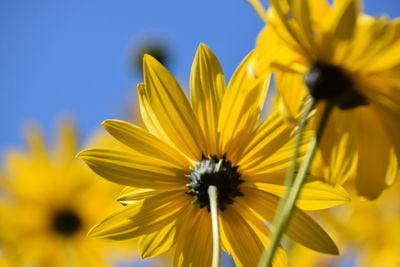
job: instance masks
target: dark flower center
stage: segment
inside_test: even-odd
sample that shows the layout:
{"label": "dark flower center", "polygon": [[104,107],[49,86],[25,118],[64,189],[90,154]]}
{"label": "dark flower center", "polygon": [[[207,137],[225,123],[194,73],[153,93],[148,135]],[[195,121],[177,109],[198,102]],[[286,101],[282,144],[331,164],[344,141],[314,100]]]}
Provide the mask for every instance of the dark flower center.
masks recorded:
{"label": "dark flower center", "polygon": [[305,81],[311,95],[316,101],[323,99],[329,101],[334,105],[344,110],[354,108],[361,105],[367,105],[368,103],[366,99],[355,88],[354,83],[347,73],[342,69],[336,66],[323,63],[314,63],[311,67],[306,77]]}
{"label": "dark flower center", "polygon": [[80,218],[74,211],[68,210],[63,210],[58,212],[54,215],[54,217],[52,223],[52,227],[56,232],[65,236],[70,236],[76,233],[81,227],[82,226],[82,222]]}
{"label": "dark flower center", "polygon": [[233,199],[237,196],[244,196],[239,190],[238,186],[244,182],[244,181],[240,179],[241,175],[237,171],[239,166],[232,166],[232,163],[226,159],[226,155],[219,159],[216,155],[208,157],[203,156],[201,161],[196,164],[195,168],[191,168],[191,174],[187,175],[187,178],[191,181],[187,185],[191,190],[185,193],[195,196],[195,200],[191,204],[199,204],[201,208],[207,206],[209,210],[210,203],[208,193],[208,187],[212,185],[216,186],[218,191],[218,206],[221,211],[225,210],[225,204],[233,204]]}

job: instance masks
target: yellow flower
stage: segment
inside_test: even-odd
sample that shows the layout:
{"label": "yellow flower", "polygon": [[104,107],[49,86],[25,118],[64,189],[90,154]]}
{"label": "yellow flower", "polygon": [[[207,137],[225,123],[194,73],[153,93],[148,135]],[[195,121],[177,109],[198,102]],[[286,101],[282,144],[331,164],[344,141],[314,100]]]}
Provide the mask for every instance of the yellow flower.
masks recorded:
{"label": "yellow flower", "polygon": [[[254,58],[252,53],[239,66],[227,87],[220,64],[211,50],[204,45],[200,45],[193,64],[190,80],[191,104],[173,76],[157,61],[147,54],[144,58],[144,84],[138,85],[141,113],[146,129],[123,121],[107,120],[102,124],[108,132],[132,150],[128,152],[99,149],[84,150],[78,155],[96,172],[107,179],[127,186],[121,193],[119,201],[126,205],[95,226],[89,234],[93,237],[116,239],[138,238],[138,249],[143,258],[152,257],[171,250],[175,251],[174,266],[210,266],[212,242],[211,217],[208,210],[209,204],[207,189],[209,185],[215,185],[219,193],[218,201],[222,248],[232,256],[238,266],[256,266],[264,246],[268,241],[268,228],[260,219],[271,222],[280,196],[284,190],[282,183],[290,159],[293,143],[290,138],[292,130],[274,112],[262,124],[258,123],[269,83],[269,78],[253,79],[247,75],[248,63]],[[320,252],[337,254],[337,248],[320,226],[297,207],[286,235],[304,245]],[[334,189],[318,181],[304,187],[299,206],[308,209],[326,208],[342,203],[348,198],[341,188]],[[274,262],[276,266],[287,264],[284,252],[280,249]]]}
{"label": "yellow flower", "polygon": [[278,105],[287,119],[293,122],[297,119],[305,95],[309,94],[318,102],[316,108],[316,123],[327,103],[334,106],[321,144],[321,148],[316,160],[324,167],[324,172],[318,175],[333,184],[341,184],[355,173],[357,190],[360,195],[372,199],[376,198],[382,190],[393,182],[398,170],[398,158],[400,154],[400,139],[398,133],[400,126],[400,33],[400,19],[391,21],[385,17],[374,18],[360,13],[360,4],[358,0],[336,0],[331,7],[328,2],[323,0],[271,0],[271,8],[265,14],[258,1],[251,1],[268,24],[260,33],[256,46],[257,59],[253,63],[253,72],[257,75],[271,68],[275,70],[278,93]]}
{"label": "yellow flower", "polygon": [[379,198],[375,201],[371,202],[365,201],[359,199],[352,201],[351,205],[345,205],[326,211],[322,211],[317,213],[319,220],[323,222],[328,228],[337,241],[341,248],[342,253],[342,257],[333,257],[322,255],[296,245],[293,246],[288,253],[291,262],[296,263],[293,267],[343,266],[346,261],[354,262],[350,266],[369,267],[381,266],[390,267],[400,266],[400,259],[397,254],[400,249],[400,183],[396,183],[390,188]]}
{"label": "yellow flower", "polygon": [[49,151],[38,129],[33,127],[27,134],[27,151],[20,151],[12,150],[5,154],[5,164],[0,177],[2,188],[0,192],[0,216],[2,220],[0,227],[0,251],[9,262],[10,266],[47,266],[51,267],[66,266],[109,266],[114,253],[124,253],[117,245],[88,239],[86,235],[91,226],[103,216],[115,207],[108,199],[114,197],[121,188],[109,183],[100,183],[97,176],[81,162],[74,159],[77,148],[77,139],[74,127],[71,123],[63,123],[60,128],[55,151]]}

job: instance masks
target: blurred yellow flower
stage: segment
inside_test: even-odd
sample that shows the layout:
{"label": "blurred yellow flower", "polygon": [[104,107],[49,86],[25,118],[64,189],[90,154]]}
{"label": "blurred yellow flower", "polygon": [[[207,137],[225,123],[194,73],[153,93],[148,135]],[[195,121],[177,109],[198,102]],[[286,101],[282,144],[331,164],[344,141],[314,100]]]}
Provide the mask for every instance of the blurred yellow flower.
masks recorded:
{"label": "blurred yellow flower", "polygon": [[378,266],[393,267],[400,266],[400,260],[398,253],[400,250],[400,183],[396,183],[374,202],[369,202],[358,199],[352,201],[351,205],[345,205],[326,211],[321,211],[316,214],[320,220],[326,225],[341,247],[342,253],[342,257],[331,257],[319,254],[295,244],[289,251],[289,257],[294,267],[342,266],[351,261],[351,266],[358,267],[374,267]]}
{"label": "blurred yellow flower", "polygon": [[[255,79],[247,75],[248,64],[253,60],[254,54],[250,54],[237,69],[227,87],[221,67],[216,57],[206,45],[200,45],[193,63],[190,80],[191,104],[173,76],[157,61],[147,54],[144,58],[144,84],[138,85],[141,115],[146,128],[122,121],[108,120],[103,123],[104,128],[117,139],[129,147],[131,152],[102,149],[92,149],[83,151],[78,155],[96,172],[108,180],[128,186],[121,193],[119,201],[126,205],[95,226],[89,234],[93,237],[117,239],[139,238],[138,249],[143,258],[152,257],[171,250],[175,251],[174,266],[211,266],[212,235],[207,188],[214,184],[219,192],[218,201],[222,248],[233,257],[237,266],[256,266],[264,246],[268,241],[268,228],[261,220],[272,221],[279,198],[284,193],[283,179],[290,160],[293,143],[291,136],[293,128],[284,123],[277,113],[272,113],[262,124],[258,122],[269,84],[269,77],[265,76]],[[320,226],[297,207],[286,234],[300,243],[317,251],[334,254],[338,253],[336,246]],[[327,208],[347,201],[347,194],[340,188],[334,189],[320,182],[313,182],[304,187],[298,203],[300,208],[309,209]],[[279,249],[274,264],[281,267],[287,265],[284,251]]]}
{"label": "blurred yellow flower", "polygon": [[392,183],[398,172],[398,159],[400,155],[400,139],[397,134],[400,129],[400,55],[400,19],[390,20],[385,17],[374,18],[360,13],[360,0],[335,0],[332,6],[326,0],[270,0],[271,6],[266,13],[258,0],[249,0],[268,25],[260,33],[256,46],[256,59],[253,63],[252,71],[255,76],[271,69],[275,70],[278,93],[278,105],[287,119],[293,122],[297,120],[304,97],[309,94],[318,102],[316,106],[316,125],[326,104],[334,105],[317,158],[318,164],[325,166],[324,173],[319,175],[332,184],[341,184],[355,173],[357,190],[360,195],[370,199],[377,198],[384,188]]}
{"label": "blurred yellow flower", "polygon": [[47,266],[51,267],[66,266],[109,266],[117,253],[123,253],[118,245],[92,240],[86,237],[87,232],[94,223],[115,207],[109,199],[114,197],[121,188],[110,183],[101,183],[96,175],[81,162],[74,159],[77,148],[77,139],[74,127],[71,123],[64,123],[60,126],[56,149],[49,151],[38,128],[31,128],[27,133],[27,151],[10,151],[5,154],[5,163],[1,173],[0,211],[2,220],[0,227],[0,251],[10,266]]}

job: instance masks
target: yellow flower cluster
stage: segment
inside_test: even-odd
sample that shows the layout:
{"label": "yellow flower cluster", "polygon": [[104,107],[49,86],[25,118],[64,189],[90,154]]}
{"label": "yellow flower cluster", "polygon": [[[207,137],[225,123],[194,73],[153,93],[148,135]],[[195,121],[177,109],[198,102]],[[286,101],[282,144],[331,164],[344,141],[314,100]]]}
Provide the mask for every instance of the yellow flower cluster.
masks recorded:
{"label": "yellow flower cluster", "polygon": [[[101,180],[82,163],[74,159],[78,149],[78,139],[74,125],[70,121],[65,121],[60,124],[55,148],[51,150],[46,144],[40,130],[36,127],[30,127],[26,134],[27,146],[27,151],[11,150],[4,154],[5,162],[4,167],[0,173],[0,260],[0,266],[41,266],[45,267],[96,266],[110,266],[118,259],[127,259],[126,255],[133,247],[130,242],[118,245],[87,239],[87,233],[96,221],[118,206],[112,200],[122,188]],[[110,143],[105,137],[97,138],[96,144]]]}
{"label": "yellow flower cluster", "polygon": [[[206,45],[199,44],[190,73],[190,95],[189,99],[172,74],[152,56],[146,54],[143,59],[143,82],[137,86],[142,125],[116,120],[105,120],[102,125],[114,139],[100,137],[91,143],[92,148],[81,151],[77,156],[92,169],[94,173],[74,159],[77,141],[71,124],[62,125],[55,155],[48,153],[42,137],[35,131],[29,132],[27,153],[11,152],[6,155],[6,163],[0,174],[0,215],[6,219],[0,221],[0,261],[23,266],[34,264],[41,266],[105,266],[104,250],[109,254],[114,250],[106,244],[86,237],[120,240],[134,239],[141,258],[149,258],[164,254],[172,255],[172,266],[220,266],[220,250],[231,255],[237,266],[299,266],[327,266],[332,259],[309,251],[338,255],[340,249],[352,254],[360,266],[399,266],[397,252],[400,248],[399,185],[395,185],[386,195],[382,191],[394,184],[399,174],[400,137],[400,21],[362,14],[360,0],[334,0],[332,4],[325,0],[270,0],[267,10],[259,0],[249,0],[265,23],[253,50],[241,62],[227,84],[218,59]],[[318,214],[319,221],[326,223],[340,248],[307,211],[326,209],[346,204]],[[125,186],[121,189],[102,183],[95,173],[112,182]],[[265,104],[272,82],[276,89],[272,103]],[[395,230],[397,234],[380,234],[381,227]],[[121,192],[116,197],[120,205],[112,207],[115,189]],[[266,105],[271,112],[264,116],[262,112]],[[114,211],[104,219],[99,219],[108,211]],[[290,239],[281,242],[283,233]]]}

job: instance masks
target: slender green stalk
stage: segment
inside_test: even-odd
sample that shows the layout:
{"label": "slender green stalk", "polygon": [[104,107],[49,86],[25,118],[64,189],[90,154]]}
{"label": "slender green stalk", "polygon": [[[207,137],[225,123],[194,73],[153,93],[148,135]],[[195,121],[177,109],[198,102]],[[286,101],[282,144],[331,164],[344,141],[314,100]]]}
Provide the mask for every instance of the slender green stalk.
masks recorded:
{"label": "slender green stalk", "polygon": [[[293,184],[297,167],[297,161],[299,157],[299,153],[304,134],[304,129],[307,124],[309,115],[314,107],[314,102],[313,98],[309,97],[307,98],[306,98],[302,108],[303,110],[297,129],[295,129],[295,144],[293,152],[291,159],[291,163],[286,174],[285,179],[285,186],[286,188],[290,188]],[[288,189],[286,192],[287,196],[289,192],[289,190]],[[284,204],[282,203],[280,202],[280,204]],[[278,210],[279,212],[279,207]]]}
{"label": "slender green stalk", "polygon": [[212,185],[208,187],[208,192],[210,203],[210,208],[212,225],[213,235],[213,250],[212,267],[219,267],[220,265],[220,236],[218,218],[218,191],[216,186]]}
{"label": "slender green stalk", "polygon": [[[279,207],[274,220],[270,243],[268,249],[265,250],[262,255],[258,266],[260,267],[271,266],[276,250],[279,244],[280,240],[288,225],[294,210],[296,202],[307,177],[307,174],[312,162],[319,143],[321,139],[333,105],[327,104],[322,117],[316,134],[309,144],[309,146],[303,162],[300,167],[295,179],[293,185],[286,189],[284,198],[281,199]],[[300,130],[304,131],[304,125],[302,125]],[[308,120],[302,121],[301,124],[305,124]],[[300,144],[296,142],[296,150]],[[304,114],[304,116],[308,116],[308,114]]]}
{"label": "slender green stalk", "polygon": [[[286,173],[285,180],[285,186],[286,190],[284,195],[279,202],[273,224],[271,225],[278,225],[278,214],[282,214],[282,212],[285,206],[285,203],[290,193],[290,188],[292,187],[294,179],[296,175],[297,163],[299,156],[299,152],[301,144],[304,134],[304,129],[307,123],[309,115],[314,107],[314,99],[310,97],[305,99],[302,109],[303,111],[299,120],[299,124],[295,130],[295,142],[293,152],[291,159],[290,165]],[[268,251],[275,251],[279,243],[280,240],[272,241],[272,239],[268,249],[265,249],[260,259],[258,267],[264,267],[266,264]]]}

